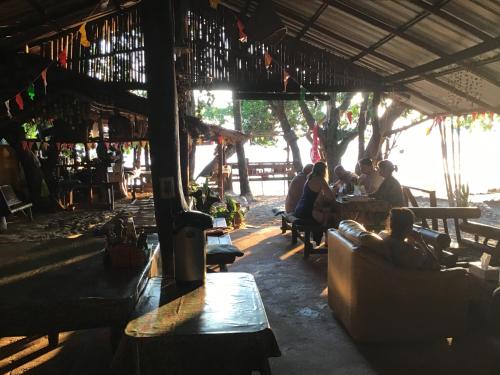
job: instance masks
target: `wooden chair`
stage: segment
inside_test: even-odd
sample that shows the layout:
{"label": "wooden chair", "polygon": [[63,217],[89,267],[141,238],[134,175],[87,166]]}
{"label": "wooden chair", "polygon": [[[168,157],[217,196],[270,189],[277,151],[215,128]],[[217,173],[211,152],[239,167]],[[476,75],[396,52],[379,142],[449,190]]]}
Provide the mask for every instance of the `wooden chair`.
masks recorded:
{"label": "wooden chair", "polygon": [[32,221],[33,220],[31,206],[32,208],[32,203],[22,202],[17,196],[10,185],[2,185],[0,188],[0,216],[7,216],[16,213],[20,211]]}

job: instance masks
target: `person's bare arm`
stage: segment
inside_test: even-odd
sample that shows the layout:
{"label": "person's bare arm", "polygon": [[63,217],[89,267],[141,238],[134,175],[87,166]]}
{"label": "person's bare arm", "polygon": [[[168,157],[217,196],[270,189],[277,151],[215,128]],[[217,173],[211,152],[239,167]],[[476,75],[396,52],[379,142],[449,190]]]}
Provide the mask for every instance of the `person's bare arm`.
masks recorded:
{"label": "person's bare arm", "polygon": [[329,200],[333,201],[336,199],[336,195],[335,192],[332,191],[326,182],[326,181],[323,180],[322,182],[321,189],[322,192],[325,197]]}

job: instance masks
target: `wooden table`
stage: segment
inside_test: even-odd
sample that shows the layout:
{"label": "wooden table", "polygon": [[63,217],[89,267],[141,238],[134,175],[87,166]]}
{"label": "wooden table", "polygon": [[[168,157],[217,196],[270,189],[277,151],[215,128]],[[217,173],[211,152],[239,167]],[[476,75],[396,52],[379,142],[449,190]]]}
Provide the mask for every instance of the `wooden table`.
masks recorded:
{"label": "wooden table", "polygon": [[142,374],[155,374],[162,373],[187,375],[192,374],[250,374],[251,370],[256,370],[264,374],[270,374],[268,357],[277,357],[281,354],[273,333],[270,328],[261,298],[253,276],[245,273],[213,273],[207,275],[205,285],[194,289],[179,286],[170,280],[159,278],[151,279],[134,313],[134,317],[126,327],[125,332],[133,348],[138,372]]}
{"label": "wooden table", "polygon": [[[56,345],[59,332],[110,326],[113,345],[121,335],[131,313],[148,280],[151,260],[143,268],[132,270],[114,270],[104,265],[104,255],[105,239],[84,236],[76,239],[62,239],[50,241],[40,246],[41,254],[51,252],[50,258],[47,253],[41,262],[29,256],[25,262],[3,267],[0,282],[0,337],[49,334],[49,345]],[[152,256],[159,251],[158,242],[148,238]]]}

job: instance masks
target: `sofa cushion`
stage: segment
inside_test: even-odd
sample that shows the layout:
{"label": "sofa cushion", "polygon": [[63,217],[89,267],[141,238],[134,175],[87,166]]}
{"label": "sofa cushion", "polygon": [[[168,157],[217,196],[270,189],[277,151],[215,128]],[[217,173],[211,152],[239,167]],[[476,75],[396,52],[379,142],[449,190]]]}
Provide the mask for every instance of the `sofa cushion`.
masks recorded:
{"label": "sofa cushion", "polygon": [[386,247],[382,238],[377,234],[367,231],[362,224],[352,220],[342,220],[339,225],[338,232],[345,238],[354,244],[354,245],[359,247],[360,251],[372,252],[377,255],[381,256],[390,261],[390,253]]}

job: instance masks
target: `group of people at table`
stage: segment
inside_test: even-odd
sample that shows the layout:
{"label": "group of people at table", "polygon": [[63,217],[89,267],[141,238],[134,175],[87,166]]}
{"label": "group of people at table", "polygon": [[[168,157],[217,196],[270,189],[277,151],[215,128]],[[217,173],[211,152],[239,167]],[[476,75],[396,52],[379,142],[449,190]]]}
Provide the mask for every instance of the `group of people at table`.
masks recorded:
{"label": "group of people at table", "polygon": [[[414,269],[440,269],[438,256],[425,242],[422,237],[413,231],[414,215],[412,211],[405,207],[401,185],[393,175],[397,168],[390,160],[382,160],[378,162],[376,168],[371,158],[365,158],[358,161],[359,176],[344,169],[340,164],[333,169],[337,181],[330,187],[327,182],[327,164],[321,161],[306,165],[300,173],[291,181],[285,203],[285,211],[295,217],[317,223],[318,228],[336,226],[339,219],[336,215],[334,202],[346,195],[362,195],[387,202],[391,208],[387,223],[387,229],[379,233],[383,240],[394,264],[403,268]],[[312,234],[316,243],[321,241],[322,231],[319,230],[317,235]]]}

